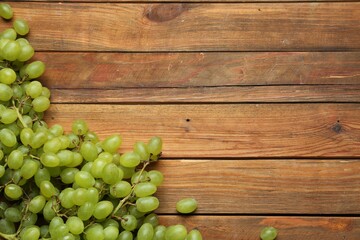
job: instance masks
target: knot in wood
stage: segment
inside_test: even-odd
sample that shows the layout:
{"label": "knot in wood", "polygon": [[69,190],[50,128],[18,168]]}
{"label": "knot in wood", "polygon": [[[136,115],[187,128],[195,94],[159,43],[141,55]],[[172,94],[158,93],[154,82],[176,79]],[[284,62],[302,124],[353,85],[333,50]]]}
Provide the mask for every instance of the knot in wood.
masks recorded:
{"label": "knot in wood", "polygon": [[332,128],[333,131],[337,133],[340,133],[342,131],[342,127],[340,123],[338,121]]}
{"label": "knot in wood", "polygon": [[146,7],[145,11],[145,15],[150,21],[157,22],[162,22],[169,21],[179,16],[185,9],[184,4],[178,4],[172,3],[170,4],[153,4]]}

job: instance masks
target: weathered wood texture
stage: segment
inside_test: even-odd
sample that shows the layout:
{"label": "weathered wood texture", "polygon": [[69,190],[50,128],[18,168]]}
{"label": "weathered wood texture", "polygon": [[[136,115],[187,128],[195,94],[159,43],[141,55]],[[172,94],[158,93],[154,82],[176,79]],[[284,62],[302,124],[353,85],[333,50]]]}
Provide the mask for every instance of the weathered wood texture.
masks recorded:
{"label": "weathered wood texture", "polygon": [[191,53],[80,53],[42,52],[36,54],[36,58],[47,63],[48,70],[41,79],[48,87],[55,88],[77,89],[82,88],[100,89],[131,88],[188,87],[213,86],[272,85],[323,84],[360,84],[360,52],[266,52],[262,53],[256,52],[238,53],[240,52]]}
{"label": "weathered wood texture", "polygon": [[360,27],[358,23],[360,12],[360,2],[334,3],[279,3],[189,4],[140,4],[100,3],[65,3],[61,4],[37,2],[12,3],[15,11],[19,17],[28,16],[32,31],[29,38],[37,50],[68,51],[213,51],[275,51],[280,50],[307,51],[326,50],[335,51],[360,49]]}
{"label": "weathered wood texture", "polygon": [[186,217],[160,216],[161,223],[167,225],[181,223],[186,225],[190,229],[195,228],[199,228],[203,234],[203,239],[210,240],[217,240],[221,239],[232,240],[259,240],[259,233],[264,226],[273,226],[279,229],[279,234],[276,240],[318,240],[322,239],[333,240],[358,240],[360,235],[360,219],[357,217],[349,217],[345,218],[341,217],[266,217],[228,216],[196,216]]}
{"label": "weathered wood texture", "polygon": [[[101,137],[116,132],[123,134],[125,141],[125,149],[129,149],[131,144],[136,140],[143,140],[156,134],[163,137],[165,144],[164,157],[343,157],[360,157],[360,124],[359,120],[360,110],[360,104],[220,104],[132,105],[70,104],[54,104],[49,111],[46,119],[50,125],[60,121],[69,130],[72,120],[80,118],[88,121],[91,128],[98,130]],[[141,136],[145,139],[137,139]]]}
{"label": "weathered wood texture", "polygon": [[154,165],[154,168],[163,172],[165,177],[163,185],[159,187],[157,195],[159,196],[161,204],[158,213],[176,213],[175,206],[177,201],[185,197],[194,197],[200,204],[195,214],[230,214],[234,213],[247,214],[360,214],[359,194],[360,188],[360,160],[295,160],[291,159],[277,160],[247,160],[164,160]]}

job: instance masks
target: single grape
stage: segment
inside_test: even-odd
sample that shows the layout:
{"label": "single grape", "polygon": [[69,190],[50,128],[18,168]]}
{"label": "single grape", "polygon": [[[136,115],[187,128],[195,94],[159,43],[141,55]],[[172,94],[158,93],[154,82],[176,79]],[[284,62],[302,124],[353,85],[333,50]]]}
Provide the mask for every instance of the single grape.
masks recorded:
{"label": "single grape", "polygon": [[72,234],[81,234],[84,230],[84,225],[83,221],[79,218],[75,216],[72,216],[67,219],[66,224],[68,226],[69,230]]}
{"label": "single grape", "polygon": [[85,230],[85,235],[87,240],[104,240],[105,238],[104,234],[104,230],[102,226],[103,225],[97,224],[96,223],[94,224]]}
{"label": "single grape", "polygon": [[14,40],[9,40],[3,48],[1,52],[1,56],[5,59],[9,61],[14,61],[17,59],[21,52],[21,48],[19,44],[19,43]]}
{"label": "single grape", "polygon": [[81,220],[86,221],[91,218],[95,209],[95,203],[91,202],[86,202],[78,208],[77,215]]}
{"label": "single grape", "polygon": [[[6,29],[1,33],[0,37],[4,39],[12,40],[14,41],[16,39],[17,35],[16,31],[12,28],[8,28]],[[1,47],[2,50],[4,48],[6,44],[3,44]]]}
{"label": "single grape", "polygon": [[154,235],[154,231],[153,226],[149,223],[144,223],[139,229],[137,235],[137,239],[140,240],[152,240]]}
{"label": "single grape", "polygon": [[195,211],[197,207],[197,201],[193,198],[185,198],[183,199],[182,199],[176,203],[176,210],[180,213],[186,214],[191,213]]}
{"label": "single grape", "polygon": [[162,173],[160,171],[156,170],[152,170],[148,172],[147,176],[150,180],[150,182],[154,184],[154,185],[158,187],[159,186],[162,184],[164,177]]}
{"label": "single grape", "polygon": [[20,170],[21,176],[25,179],[29,179],[33,177],[35,175],[39,168],[39,165],[37,161],[32,160],[29,160],[25,161]]}
{"label": "single grape", "polygon": [[12,207],[10,207],[6,209],[4,213],[5,218],[9,221],[12,222],[17,223],[15,222],[20,222],[22,218],[22,216],[21,212],[18,208]]}
{"label": "single grape", "polygon": [[80,152],[84,159],[88,161],[93,161],[98,157],[98,153],[96,145],[94,143],[87,141],[88,142],[83,142],[80,148]]}
{"label": "single grape", "polygon": [[117,240],[133,240],[133,235],[131,231],[130,231],[125,230],[121,232],[118,237]]}
{"label": "single grape", "polygon": [[45,166],[48,167],[56,167],[60,165],[60,159],[58,157],[55,153],[43,153],[40,158],[41,163]]}
{"label": "single grape", "polygon": [[260,238],[263,240],[272,240],[276,239],[277,235],[277,229],[273,227],[266,227],[262,229],[260,234]]}
{"label": "single grape", "polygon": [[46,203],[46,200],[44,196],[40,195],[39,195],[35,197],[29,202],[29,211],[31,211],[33,213],[38,213],[42,211]]}
{"label": "single grape", "polygon": [[122,173],[124,172],[113,163],[107,163],[103,168],[102,172],[102,176],[101,176],[104,182],[110,185],[114,184],[122,179],[124,174]]}
{"label": "single grape", "polygon": [[107,226],[109,227],[104,227],[104,240],[116,240],[119,234],[119,228],[115,226]]}
{"label": "single grape", "polygon": [[37,112],[43,112],[47,110],[50,106],[50,101],[47,97],[43,96],[41,96],[34,98],[34,100],[32,102],[33,109]]}
{"label": "single grape", "polygon": [[128,231],[132,231],[136,229],[137,225],[137,220],[134,216],[130,215],[126,215],[124,216],[123,216],[121,221],[121,225],[123,228],[124,229]]}
{"label": "single grape", "polygon": [[1,83],[9,85],[15,82],[17,76],[14,70],[10,68],[4,68],[0,70],[0,81]]}
{"label": "single grape", "polygon": [[40,238],[40,228],[36,226],[32,226],[27,228],[26,228],[22,234],[21,236],[21,240],[36,240]]}
{"label": "single grape", "polygon": [[199,230],[195,229],[194,229],[190,231],[187,236],[186,240],[201,240],[203,239],[201,234]]}
{"label": "single grape", "polygon": [[136,201],[136,205],[137,209],[141,212],[149,212],[153,211],[158,208],[159,204],[159,200],[155,197],[153,196],[150,196],[146,197],[142,197],[137,199]]}
{"label": "single grape", "polygon": [[164,240],[165,238],[166,227],[162,225],[159,225],[155,227],[154,231],[154,235],[152,240]]}
{"label": "single grape", "polygon": [[[20,45],[21,49],[20,53],[17,59],[18,61],[23,62],[27,61],[32,58],[34,54],[34,50],[32,46],[28,44],[26,45],[21,46]],[[47,96],[46,94],[45,96]]]}
{"label": "single grape", "polygon": [[55,213],[54,209],[56,210],[60,207],[56,204],[56,202],[52,200],[48,200],[50,201],[47,201],[43,209],[43,216],[45,220],[49,221],[53,219],[56,215],[56,212]]}
{"label": "single grape", "polygon": [[80,171],[79,170],[78,168],[64,168],[61,172],[60,174],[61,180],[63,183],[68,184],[72,184],[74,182],[76,173]]}
{"label": "single grape", "polygon": [[108,137],[101,143],[101,147],[105,150],[104,151],[111,153],[115,153],[118,149],[120,146],[122,142],[120,135],[113,135]]}
{"label": "single grape", "polygon": [[148,149],[148,150],[151,154],[156,156],[160,154],[162,150],[162,139],[159,137],[152,137],[149,141],[147,145]]}
{"label": "single grape", "polygon": [[153,227],[154,228],[159,225],[159,221],[158,216],[156,213],[151,213],[149,214],[145,217],[143,222],[146,223],[150,223]]}
{"label": "single grape", "polygon": [[61,142],[59,138],[56,137],[48,141],[44,144],[43,149],[45,153],[56,153],[60,150],[62,145],[61,146]]}
{"label": "single grape", "polygon": [[75,178],[74,179],[76,184],[81,187],[86,188],[88,188],[94,186],[95,182],[95,180],[93,176],[88,172],[84,171],[80,171],[75,174]]}
{"label": "single grape", "polygon": [[15,234],[16,232],[15,224],[14,223],[9,221],[6,219],[0,219],[0,233],[7,234]]}
{"label": "single grape", "polygon": [[77,188],[74,193],[73,201],[75,205],[81,206],[87,202],[88,200],[88,193],[87,189],[83,188]]}
{"label": "single grape", "polygon": [[26,35],[29,31],[29,27],[27,21],[26,21],[22,19],[17,19],[13,22],[13,26],[16,32],[20,35]]}
{"label": "single grape", "polygon": [[68,150],[61,150],[56,154],[60,161],[59,166],[66,166],[72,163],[74,158],[74,155],[72,151]]}
{"label": "single grape", "polygon": [[34,178],[35,182],[38,187],[40,187],[41,182],[44,181],[50,181],[51,177],[49,170],[46,168],[41,168],[35,173]]}
{"label": "single grape", "polygon": [[88,127],[87,123],[83,120],[75,120],[72,125],[72,132],[77,135],[83,135],[88,132]]}
{"label": "single grape", "polygon": [[[25,73],[28,77],[28,79],[34,79],[39,77],[44,73],[45,69],[45,64],[41,61],[34,61],[26,66],[24,72],[25,70]],[[7,46],[6,44],[5,47]]]}
{"label": "single grape", "polygon": [[153,183],[149,182],[144,182],[142,183],[138,183],[134,188],[134,192],[137,197],[145,197],[149,196],[153,194],[157,191],[157,188]]}
{"label": "single grape", "polygon": [[8,157],[7,162],[9,168],[14,169],[18,169],[23,165],[24,157],[23,153],[19,150],[13,150]]}
{"label": "single grape", "polygon": [[20,139],[23,145],[28,146],[31,142],[33,138],[34,133],[32,129],[30,128],[23,128],[21,131],[20,135]]}
{"label": "single grape", "polygon": [[10,5],[6,3],[0,3],[0,16],[5,19],[11,19],[13,16],[13,11]]}
{"label": "single grape", "polygon": [[23,191],[21,187],[15,184],[8,184],[7,186],[6,184],[4,191],[5,189],[5,195],[10,198],[10,199],[15,200],[19,199],[23,194]]}
{"label": "single grape", "polygon": [[55,188],[51,182],[49,181],[42,181],[40,185],[40,191],[43,196],[47,198],[51,198],[52,196],[56,195],[57,192]]}
{"label": "single grape", "polygon": [[140,156],[137,154],[133,152],[128,152],[121,155],[120,160],[120,164],[125,167],[131,168],[132,167],[136,167],[140,162]]}
{"label": "single grape", "polygon": [[5,171],[5,167],[2,165],[0,165],[0,179],[3,175],[4,177]]}
{"label": "single grape", "polygon": [[6,108],[8,109],[3,110],[1,114],[1,122],[5,124],[9,124],[13,123],[17,120],[18,116],[16,110],[11,108]]}
{"label": "single grape", "polygon": [[137,153],[140,157],[141,161],[144,161],[149,160],[150,156],[150,153],[147,146],[144,142],[138,141],[134,144],[134,152]]}
{"label": "single grape", "polygon": [[72,208],[75,204],[73,200],[75,190],[72,188],[65,188],[64,191],[63,189],[59,195],[59,199],[61,203],[61,207],[62,206],[67,209],[68,209]]}
{"label": "single grape", "polygon": [[94,209],[93,216],[97,219],[104,219],[110,215],[114,208],[112,202],[104,200],[105,201],[101,201],[96,204]]}
{"label": "single grape", "polygon": [[33,81],[27,85],[25,89],[27,95],[31,97],[31,98],[35,98],[40,96],[42,92],[42,84],[38,81]]}
{"label": "single grape", "polygon": [[131,193],[131,186],[129,182],[125,181],[119,181],[119,182],[115,184],[110,186],[110,192],[111,196],[115,197],[116,198],[121,198],[125,197]]}
{"label": "single grape", "polygon": [[186,228],[182,225],[172,225],[167,228],[165,232],[165,240],[185,240],[187,236],[187,232]]}
{"label": "single grape", "polygon": [[148,172],[145,170],[142,171],[140,170],[136,172],[131,176],[131,182],[132,184],[136,184],[142,182],[148,182],[149,180],[148,176]]}
{"label": "single grape", "polygon": [[6,84],[2,83],[0,83],[0,101],[8,101],[12,98],[13,94],[13,91],[11,87]]}

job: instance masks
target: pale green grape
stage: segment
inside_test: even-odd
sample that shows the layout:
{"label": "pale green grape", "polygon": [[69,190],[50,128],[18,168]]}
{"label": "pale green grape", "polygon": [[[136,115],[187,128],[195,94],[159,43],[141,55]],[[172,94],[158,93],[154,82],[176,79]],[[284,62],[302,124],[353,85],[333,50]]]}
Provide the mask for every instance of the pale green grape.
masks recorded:
{"label": "pale green grape", "polygon": [[17,140],[16,136],[11,130],[7,129],[3,128],[5,129],[0,130],[0,139],[1,143],[7,147],[13,147],[17,144]]}
{"label": "pale green grape", "polygon": [[43,215],[45,220],[49,221],[53,219],[56,215],[56,211],[55,213],[54,208],[57,209],[58,209],[58,208],[54,201],[52,200],[48,200],[50,201],[47,201],[43,209]]}
{"label": "pale green grape", "polygon": [[151,213],[149,214],[145,217],[143,222],[146,223],[150,223],[153,227],[154,228],[159,225],[159,222],[158,215],[154,213]]}
{"label": "pale green grape", "polygon": [[182,225],[173,225],[168,227],[165,232],[165,240],[185,240],[187,236],[187,232],[186,228]]}
{"label": "pale green grape", "polygon": [[87,229],[85,231],[85,235],[87,240],[104,240],[105,238],[104,234],[104,230],[102,226],[103,225],[97,224],[95,223]]}
{"label": "pale green grape", "polygon": [[[17,35],[16,31],[12,28],[7,28],[9,29],[5,29],[0,35],[1,38],[11,40],[15,41],[14,40],[16,39]],[[1,49],[3,49],[4,48],[6,44],[4,44]]]}
{"label": "pale green grape", "polygon": [[276,239],[277,235],[277,229],[276,229],[273,227],[266,227],[264,228],[263,228],[260,234],[260,238],[263,240],[272,240]]}
{"label": "pale green grape", "polygon": [[201,234],[199,230],[195,229],[194,229],[190,231],[187,236],[186,240],[201,240],[203,239]]}
{"label": "pale green grape", "polygon": [[72,216],[67,219],[66,224],[68,226],[69,230],[72,234],[81,234],[84,230],[84,225],[83,221],[79,218],[75,216]]}
{"label": "pale green grape", "polygon": [[95,204],[99,201],[99,193],[98,189],[94,187],[91,187],[87,189],[88,198],[88,202],[91,202]]}
{"label": "pale green grape", "polygon": [[38,81],[33,81],[27,85],[25,89],[27,95],[31,97],[31,98],[35,98],[41,95],[42,91],[42,84]]}
{"label": "pale green grape", "polygon": [[4,68],[0,70],[0,81],[1,83],[9,85],[15,82],[17,76],[14,70],[10,68]]}
{"label": "pale green grape", "polygon": [[[34,79],[39,77],[44,73],[45,69],[45,64],[41,61],[34,61],[26,66],[24,72],[25,70],[25,73],[28,77],[28,79]],[[7,46],[6,44],[5,47]]]}
{"label": "pale green grape", "polygon": [[40,195],[39,195],[31,199],[31,200],[29,204],[29,211],[31,211],[33,213],[38,213],[42,211],[46,203],[46,200],[44,196]]}
{"label": "pale green grape", "polygon": [[147,146],[144,142],[138,141],[134,144],[134,152],[137,153],[140,157],[141,161],[144,161],[149,160],[150,156],[150,153]]}
{"label": "pale green grape", "polygon": [[85,221],[91,218],[95,209],[95,203],[91,202],[86,202],[78,208],[77,215],[81,220]]}
{"label": "pale green grape", "polygon": [[[50,129],[49,127],[49,131],[55,136],[58,137],[62,135],[63,135],[64,131],[63,127],[62,126],[58,124],[54,124],[53,127],[52,125]],[[42,87],[43,90],[46,87]]]}
{"label": "pale green grape", "polygon": [[46,198],[50,198],[56,194],[57,192],[55,188],[51,182],[49,181],[42,181],[40,185],[40,191],[42,195]]}
{"label": "pale green grape", "polygon": [[131,231],[130,231],[125,230],[121,232],[118,237],[117,240],[133,240],[133,235]]}
{"label": "pale green grape", "polygon": [[43,96],[39,96],[39,97],[34,98],[32,102],[33,109],[37,112],[43,112],[47,110],[50,106],[50,101],[47,97]]}
{"label": "pale green grape", "polygon": [[81,154],[77,152],[73,152],[73,161],[69,164],[65,166],[68,167],[76,167],[80,166],[83,161],[83,158]]}
{"label": "pale green grape", "polygon": [[36,131],[33,135],[29,144],[30,144],[31,147],[35,149],[39,148],[45,144],[48,139],[47,137],[47,133],[43,131]]}
{"label": "pale green grape", "polygon": [[60,161],[60,166],[66,166],[72,163],[74,158],[74,155],[72,151],[68,150],[61,150],[55,155],[57,155]]}
{"label": "pale green grape", "polygon": [[146,170],[140,171],[140,170],[136,172],[131,176],[131,182],[132,184],[136,184],[142,182],[148,182],[149,178],[148,177],[148,172]]}
{"label": "pale green grape", "polygon": [[104,240],[116,240],[119,234],[119,228],[115,226],[107,226],[109,227],[104,227]]}
{"label": "pale green grape", "polygon": [[160,171],[156,170],[152,170],[148,172],[147,176],[150,180],[150,182],[154,184],[154,185],[158,187],[159,186],[162,184],[164,177],[162,173]]}
{"label": "pale green grape", "polygon": [[87,202],[88,200],[88,193],[87,189],[83,188],[78,188],[74,191],[74,195],[73,200],[74,204],[80,206]]}
{"label": "pale green grape", "polygon": [[1,122],[5,124],[9,124],[14,123],[17,119],[18,118],[17,113],[15,109],[8,108],[3,111],[2,112],[0,116],[1,118]]}
{"label": "pale green grape", "polygon": [[20,170],[21,176],[25,179],[29,179],[33,177],[35,175],[39,168],[39,163],[33,160],[28,160],[26,161],[25,161]]}
{"label": "pale green grape", "polygon": [[97,219],[104,219],[110,215],[114,208],[112,202],[104,200],[105,201],[101,201],[96,204],[94,209],[93,216]]}
{"label": "pale green grape", "polygon": [[36,173],[34,177],[35,182],[38,187],[40,187],[41,182],[44,181],[50,181],[51,177],[49,170],[46,168],[40,168]]}
{"label": "pale green grape", "polygon": [[20,45],[21,49],[20,53],[17,59],[19,61],[23,62],[27,61],[32,58],[34,54],[34,50],[32,46],[28,44],[26,45],[21,46]]}
{"label": "pale green grape", "polygon": [[137,235],[137,239],[140,240],[152,240],[154,235],[154,231],[153,226],[149,223],[144,223],[140,228],[138,231]]}
{"label": "pale green grape", "polygon": [[77,135],[83,135],[88,132],[88,127],[87,123],[83,120],[75,120],[72,125],[72,132]]}
{"label": "pale green grape", "polygon": [[6,234],[15,234],[16,232],[15,226],[13,222],[11,222],[6,219],[0,219],[0,232]]}
{"label": "pale green grape", "polygon": [[101,144],[102,149],[107,152],[111,153],[115,153],[117,151],[121,144],[122,140],[120,136],[118,135],[114,135],[107,137]]}
{"label": "pale green grape", "polygon": [[128,231],[132,231],[136,229],[137,225],[137,220],[134,216],[130,215],[124,215],[122,218],[121,222],[121,226],[124,227],[122,228]]}
{"label": "pale green grape", "polygon": [[120,160],[120,164],[125,167],[131,168],[132,167],[136,167],[140,162],[140,156],[137,154],[133,152],[128,152],[121,155]]}
{"label": "pale green grape", "polygon": [[63,183],[68,184],[72,184],[74,182],[76,173],[80,171],[79,170],[78,168],[64,168],[61,172],[60,174],[61,180]]}
{"label": "pale green grape", "polygon": [[55,153],[43,153],[40,158],[41,163],[45,166],[48,167],[56,167],[60,165],[60,159],[58,157]]}
{"label": "pale green grape", "polygon": [[146,197],[142,197],[137,199],[136,201],[136,205],[137,209],[141,212],[149,212],[153,211],[158,208],[159,204],[159,200],[155,197],[153,196],[150,196]]}
{"label": "pale green grape", "polygon": [[103,170],[106,164],[107,166],[108,162],[108,161],[99,157],[93,163],[90,171],[92,175],[96,178],[101,178],[103,174]]}
{"label": "pale green grape", "polygon": [[19,169],[23,164],[24,157],[22,152],[19,150],[13,150],[8,157],[7,162],[8,163],[8,167],[12,169]]}
{"label": "pale green grape", "polygon": [[31,226],[33,227],[29,227],[25,229],[21,236],[21,240],[36,240],[40,238],[40,228],[35,226]]}
{"label": "pale green grape", "polygon": [[132,178],[132,177],[135,172],[135,167],[130,167],[130,168],[122,166],[122,165],[117,166],[122,170],[124,174],[123,177],[125,179],[127,179]]}
{"label": "pale green grape", "polygon": [[13,26],[16,32],[20,35],[26,35],[29,31],[29,27],[27,21],[26,21],[22,19],[17,19],[13,22]]}
{"label": "pale green grape", "polygon": [[121,198],[125,197],[130,194],[131,190],[131,186],[129,182],[125,181],[119,181],[119,182],[115,184],[110,186],[110,192],[111,196],[115,197],[116,198]]}
{"label": "pale green grape", "polygon": [[13,91],[11,87],[6,84],[2,83],[0,83],[0,101],[8,101],[12,98],[13,94]]}
{"label": "pale green grape", "polygon": [[29,145],[32,140],[34,133],[32,129],[30,128],[23,128],[20,134],[20,139],[23,145],[24,144],[25,146]]}
{"label": "pale green grape", "polygon": [[0,16],[5,19],[11,19],[13,17],[13,13],[12,9],[9,4],[5,3],[0,3]]}
{"label": "pale green grape", "polygon": [[75,178],[74,179],[76,184],[81,187],[86,188],[88,188],[94,186],[95,182],[95,180],[93,176],[88,172],[84,171],[80,171],[75,174]]}
{"label": "pale green grape", "polygon": [[7,220],[11,222],[20,222],[22,218],[22,216],[21,212],[18,208],[12,207],[10,207],[5,210],[4,215]]}
{"label": "pale green grape", "polygon": [[162,149],[162,139],[159,137],[153,137],[149,140],[148,145],[148,151],[153,155],[159,155],[161,153]]}
{"label": "pale green grape", "polygon": [[61,142],[59,138],[56,137],[48,141],[44,144],[43,149],[45,153],[56,153],[60,150],[62,146]]}
{"label": "pale green grape", "polygon": [[149,196],[153,194],[157,191],[157,187],[153,184],[150,182],[145,182],[141,183],[138,183],[134,188],[134,192],[137,197],[145,197]]}
{"label": "pale green grape", "polygon": [[[41,95],[46,97],[49,98],[50,98],[51,94],[50,90],[46,87],[42,87],[42,94]],[[62,126],[60,125],[56,124],[53,126],[59,126],[57,127],[62,128]]]}
{"label": "pale green grape", "polygon": [[162,225],[159,225],[155,227],[154,232],[154,236],[152,240],[164,240],[165,238],[166,227]]}
{"label": "pale green grape", "polygon": [[75,190],[72,188],[65,188],[64,191],[63,189],[59,195],[59,199],[63,207],[68,209],[73,207],[75,205],[73,199]]}
{"label": "pale green grape", "polygon": [[2,165],[0,165],[0,179],[3,175],[4,177],[5,171],[5,167]]}
{"label": "pale green grape", "polygon": [[17,42],[13,40],[9,40],[5,45],[2,50],[1,52],[1,56],[5,59],[9,61],[14,61],[17,59],[21,52],[21,48],[18,42]]}
{"label": "pale green grape", "polygon": [[6,184],[4,191],[6,196],[13,200],[17,200],[18,199],[23,195],[23,191],[21,187],[15,184],[8,184],[7,186]]}
{"label": "pale green grape", "polygon": [[80,148],[80,152],[84,159],[88,161],[93,161],[98,157],[98,153],[96,145],[94,143],[87,141],[82,144]]}
{"label": "pale green grape", "polygon": [[122,179],[124,174],[122,173],[124,172],[113,163],[107,163],[103,168],[102,172],[102,176],[101,176],[104,182],[110,185],[114,184]]}
{"label": "pale green grape", "polygon": [[176,203],[176,210],[180,213],[186,214],[191,213],[195,211],[197,207],[197,201],[193,198],[185,198],[183,199],[182,199]]}

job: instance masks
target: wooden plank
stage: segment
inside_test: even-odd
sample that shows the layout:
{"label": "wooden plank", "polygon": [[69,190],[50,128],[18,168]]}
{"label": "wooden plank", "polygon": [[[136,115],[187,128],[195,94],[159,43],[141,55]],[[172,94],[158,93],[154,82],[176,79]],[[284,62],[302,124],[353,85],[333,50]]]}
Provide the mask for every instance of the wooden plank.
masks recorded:
{"label": "wooden plank", "polygon": [[360,194],[360,160],[295,160],[291,159],[261,160],[246,160],[162,160],[155,164],[154,168],[164,173],[165,179],[163,184],[158,189],[157,195],[161,203],[158,213],[175,213],[176,202],[185,197],[194,197],[198,202],[198,208],[195,214],[317,214],[360,214],[360,207],[358,203]]}
{"label": "wooden plank", "polygon": [[[235,3],[256,2],[274,2],[271,0],[178,0],[175,2],[180,3],[213,3]],[[150,0],[152,1],[146,0],[76,0],[76,2],[91,2],[118,3],[128,3],[132,2],[137,3],[158,3],[156,2],[165,3],[172,3],[176,1],[172,0]],[[358,0],[303,0],[300,2],[355,2]],[[58,2],[58,0],[30,0],[33,2]],[[275,2],[299,2],[299,0],[278,0]],[[28,2],[25,0],[9,0],[11,1],[6,1],[9,2]],[[74,2],[74,0],[64,0],[61,2]]]}
{"label": "wooden plank", "polygon": [[87,3],[73,3],[13,2],[13,8],[19,17],[27,18],[32,28],[29,38],[36,50],[67,51],[213,51],[320,51],[360,50],[360,27],[359,23],[360,7],[360,2],[334,3],[293,3],[197,4],[186,3],[158,4]]}
{"label": "wooden plank", "polygon": [[351,102],[360,103],[360,85],[307,85],[305,86],[247,86],[219,87],[175,88],[133,88],[111,89],[51,89],[53,103],[201,103],[217,103],[264,102],[327,102]]}
{"label": "wooden plank", "polygon": [[101,137],[118,132],[124,136],[124,149],[129,149],[136,140],[145,140],[154,135],[159,135],[164,138],[165,145],[164,156],[169,157],[360,157],[360,124],[358,116],[360,116],[360,104],[218,104],[132,105],[82,104],[53,104],[48,112],[46,120],[50,125],[56,123],[63,124],[67,130],[74,119],[81,118],[87,120],[91,128],[99,133]]}
{"label": "wooden plank", "polygon": [[360,235],[360,219],[356,217],[269,217],[228,216],[192,216],[188,217],[170,216],[160,216],[160,222],[167,226],[180,223],[185,225],[189,229],[197,228],[202,232],[203,238],[207,240],[217,240],[221,239],[232,240],[260,240],[259,235],[262,228],[268,226],[273,226],[277,228],[279,232],[278,236],[275,240],[317,240],[321,239],[332,240],[358,240]]}
{"label": "wooden plank", "polygon": [[44,83],[52,88],[95,88],[108,89],[130,87],[152,88],[163,87],[187,87],[212,86],[272,85],[321,84],[360,84],[360,52],[266,52],[262,53],[246,52],[171,53],[97,53],[89,52],[83,53],[41,52],[36,54],[35,59],[44,61],[48,69],[42,79]]}

